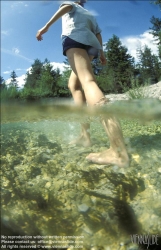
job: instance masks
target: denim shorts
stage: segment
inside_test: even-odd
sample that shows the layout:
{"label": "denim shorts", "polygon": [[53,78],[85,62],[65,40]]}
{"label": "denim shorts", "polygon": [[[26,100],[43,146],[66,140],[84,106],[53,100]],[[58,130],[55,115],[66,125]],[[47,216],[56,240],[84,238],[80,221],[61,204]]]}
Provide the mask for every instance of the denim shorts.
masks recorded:
{"label": "denim shorts", "polygon": [[99,54],[99,50],[91,46],[80,43],[72,39],[67,36],[62,36],[62,41],[63,51],[63,55],[66,56],[66,51],[71,48],[79,48],[83,49],[87,51],[88,55],[91,55],[95,57],[93,58],[97,58]]}

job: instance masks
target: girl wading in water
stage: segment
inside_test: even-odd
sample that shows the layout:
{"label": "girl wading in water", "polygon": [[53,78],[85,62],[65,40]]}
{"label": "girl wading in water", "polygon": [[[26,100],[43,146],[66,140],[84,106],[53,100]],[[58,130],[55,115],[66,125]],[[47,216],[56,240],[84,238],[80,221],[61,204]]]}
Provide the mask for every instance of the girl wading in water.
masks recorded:
{"label": "girl wading in water", "polygon": [[[104,95],[97,85],[90,61],[99,56],[102,64],[106,64],[106,59],[102,47],[102,42],[101,31],[95,19],[90,12],[83,8],[83,3],[86,0],[82,0],[79,2],[63,2],[58,10],[46,24],[45,26],[38,31],[36,37],[38,41],[42,41],[42,34],[46,33],[51,25],[57,21],[62,16],[62,36],[63,54],[67,57],[72,70],[69,80],[68,86],[74,99],[76,105],[82,106],[87,103],[89,106],[100,105],[100,106],[108,102]],[[125,167],[129,165],[129,158],[126,149],[120,125],[118,121],[115,117],[103,117],[102,122],[110,141],[110,148],[100,153],[91,153],[85,158],[89,161],[99,164],[103,164],[116,165],[120,167]],[[82,131],[80,137],[72,143],[86,147],[91,145],[91,143],[89,131],[90,125],[86,123],[82,123],[81,126]]]}

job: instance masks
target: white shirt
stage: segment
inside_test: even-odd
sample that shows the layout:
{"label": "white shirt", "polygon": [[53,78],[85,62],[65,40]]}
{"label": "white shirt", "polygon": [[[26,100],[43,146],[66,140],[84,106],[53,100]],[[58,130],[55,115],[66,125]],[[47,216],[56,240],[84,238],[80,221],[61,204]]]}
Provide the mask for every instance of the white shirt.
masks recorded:
{"label": "white shirt", "polygon": [[97,49],[102,49],[101,45],[96,36],[96,34],[100,33],[101,31],[94,17],[89,11],[85,9],[81,6],[75,3],[68,1],[66,1],[59,6],[66,5],[64,4],[72,5],[72,7],[71,11],[62,16],[62,36],[67,36],[72,39],[80,43],[91,46]]}

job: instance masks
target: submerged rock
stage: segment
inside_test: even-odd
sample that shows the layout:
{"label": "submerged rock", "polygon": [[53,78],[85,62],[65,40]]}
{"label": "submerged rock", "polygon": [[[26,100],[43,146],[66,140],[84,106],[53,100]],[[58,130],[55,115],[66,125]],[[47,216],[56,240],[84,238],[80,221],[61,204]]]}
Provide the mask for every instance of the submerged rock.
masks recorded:
{"label": "submerged rock", "polygon": [[85,213],[89,210],[89,206],[88,206],[85,204],[80,204],[82,205],[78,205],[78,208],[79,212]]}
{"label": "submerged rock", "polygon": [[50,142],[46,136],[47,135],[42,134],[38,136],[38,146],[41,147],[46,147],[50,149],[54,150],[54,153],[58,153],[62,151],[62,149],[60,145],[58,143],[54,142]]}

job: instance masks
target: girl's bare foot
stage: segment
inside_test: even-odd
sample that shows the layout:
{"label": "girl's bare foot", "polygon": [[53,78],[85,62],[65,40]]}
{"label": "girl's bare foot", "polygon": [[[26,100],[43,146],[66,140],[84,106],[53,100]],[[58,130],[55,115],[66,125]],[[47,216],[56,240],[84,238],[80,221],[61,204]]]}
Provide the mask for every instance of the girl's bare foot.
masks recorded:
{"label": "girl's bare foot", "polygon": [[90,145],[92,144],[90,138],[88,136],[86,137],[82,135],[81,136],[74,140],[69,143],[71,145],[75,144],[76,145],[86,147],[92,146]]}
{"label": "girl's bare foot", "polygon": [[128,167],[129,165],[129,158],[126,152],[116,152],[111,149],[109,149],[99,153],[90,153],[86,158],[87,160],[97,164],[110,165],[117,165],[119,167]]}
{"label": "girl's bare foot", "polygon": [[76,139],[69,143],[70,145],[73,144],[85,147],[87,147],[91,146],[92,143],[91,142],[89,128],[90,130],[90,124],[86,123],[81,123],[81,135]]}

